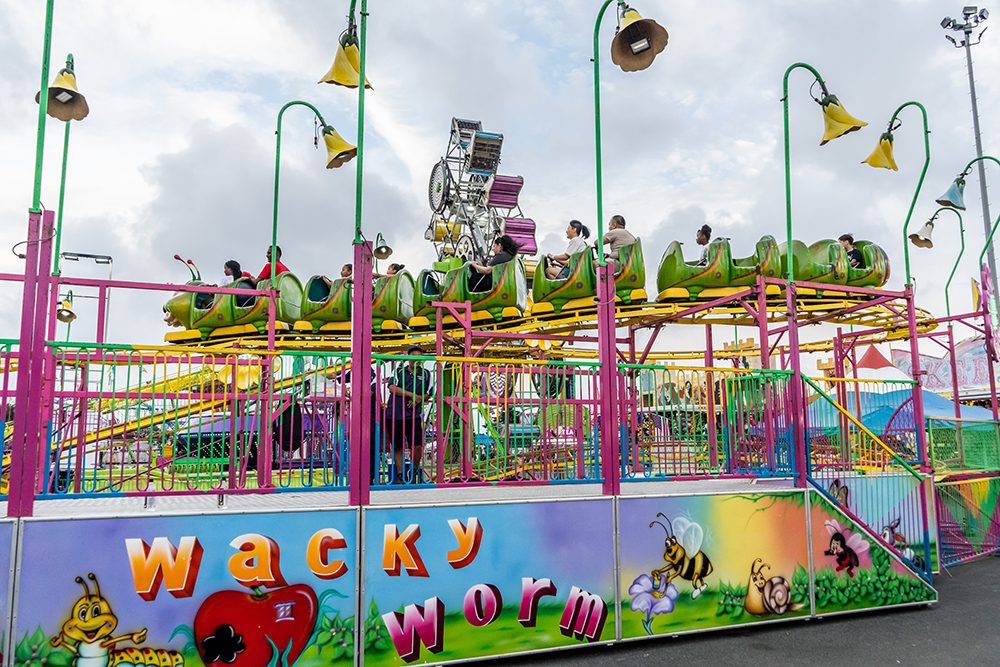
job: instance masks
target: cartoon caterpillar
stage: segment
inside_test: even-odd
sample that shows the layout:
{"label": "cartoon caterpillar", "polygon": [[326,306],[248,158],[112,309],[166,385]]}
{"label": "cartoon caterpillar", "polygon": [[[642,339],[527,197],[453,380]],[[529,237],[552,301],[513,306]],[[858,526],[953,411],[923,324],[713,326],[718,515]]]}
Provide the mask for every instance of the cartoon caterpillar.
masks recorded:
{"label": "cartoon caterpillar", "polygon": [[764,563],[761,558],[756,558],[751,565],[747,591],[744,603],[744,609],[751,614],[760,616],[768,614],[782,615],[791,608],[791,592],[789,582],[783,577],[777,576],[766,579],[762,569],[766,568],[771,569],[770,564]]}
{"label": "cartoon caterpillar", "polygon": [[84,594],[74,604],[69,618],[64,622],[59,633],[49,641],[53,647],[64,646],[76,656],[75,667],[110,667],[117,664],[123,667],[140,666],[174,667],[183,665],[183,656],[174,651],[132,648],[115,651],[116,644],[126,640],[138,644],[146,640],[147,630],[143,628],[135,632],[115,637],[111,637],[118,624],[118,619],[112,610],[109,603],[101,594],[98,581],[93,573],[89,573],[88,578],[95,587],[92,595],[85,579],[78,576],[74,580],[84,588]]}

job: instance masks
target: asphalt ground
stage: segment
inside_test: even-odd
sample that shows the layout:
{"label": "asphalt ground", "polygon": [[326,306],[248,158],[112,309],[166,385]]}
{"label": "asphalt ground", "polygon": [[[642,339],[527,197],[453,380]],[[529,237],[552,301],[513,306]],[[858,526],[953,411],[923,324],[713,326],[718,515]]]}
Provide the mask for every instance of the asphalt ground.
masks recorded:
{"label": "asphalt ground", "polygon": [[535,667],[621,665],[649,667],[663,665],[710,665],[714,667],[739,666],[822,665],[828,667],[847,667],[855,665],[1000,665],[1000,558],[992,557],[953,568],[936,576],[934,583],[939,592],[939,602],[934,605],[876,612],[869,612],[750,628],[727,630],[578,650],[573,649],[488,663],[502,666]]}

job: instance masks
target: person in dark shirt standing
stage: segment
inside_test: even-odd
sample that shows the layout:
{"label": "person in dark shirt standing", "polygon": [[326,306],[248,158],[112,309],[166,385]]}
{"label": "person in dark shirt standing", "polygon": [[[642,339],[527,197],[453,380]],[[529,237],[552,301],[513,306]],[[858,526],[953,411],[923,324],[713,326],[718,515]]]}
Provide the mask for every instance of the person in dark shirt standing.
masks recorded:
{"label": "person in dark shirt standing", "polygon": [[407,354],[410,358],[399,367],[387,384],[390,397],[386,415],[388,435],[394,463],[395,473],[393,483],[400,484],[404,482],[404,448],[408,446],[413,464],[413,483],[418,479],[424,444],[423,404],[432,396],[432,378],[430,372],[419,365],[416,358],[422,351],[418,344],[408,347]]}
{"label": "person in dark shirt standing", "polygon": [[852,234],[845,234],[840,236],[838,240],[841,245],[845,248],[848,260],[852,268],[858,269],[864,267],[864,262],[862,254],[860,250],[854,246],[854,238]]}

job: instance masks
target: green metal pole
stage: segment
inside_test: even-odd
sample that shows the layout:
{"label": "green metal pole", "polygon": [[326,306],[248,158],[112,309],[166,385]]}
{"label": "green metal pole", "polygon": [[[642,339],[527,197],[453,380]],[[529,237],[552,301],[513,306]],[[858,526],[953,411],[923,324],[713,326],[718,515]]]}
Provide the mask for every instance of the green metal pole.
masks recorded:
{"label": "green metal pole", "polygon": [[[66,179],[71,121],[66,121],[65,126],[59,195],[54,245],[54,251],[52,275],[56,276],[60,274],[60,253]],[[67,54],[67,64],[72,67],[73,61],[73,54]]]}
{"label": "green metal pole", "polygon": [[[989,235],[987,238],[982,251],[980,254],[978,264],[981,268],[985,254],[991,243],[1000,222],[1000,215],[997,219],[992,227]],[[1000,166],[1000,161],[995,157],[986,155],[988,156],[978,157],[970,161],[963,173],[967,173],[971,172],[972,166],[981,161],[989,160]],[[996,281],[996,276],[992,278]]]}
{"label": "green metal pole", "polygon": [[48,99],[47,95],[50,61],[54,0],[47,0],[46,5],[42,61],[38,122],[36,137],[36,148],[34,182],[32,205],[30,209],[30,213],[41,213],[41,191],[45,134]]}
{"label": "green metal pole", "polygon": [[951,316],[949,292],[951,282],[956,272],[965,250],[964,223],[961,213],[954,209],[947,207],[942,207],[936,210],[931,219],[932,221],[937,218],[940,212],[945,211],[952,211],[958,218],[960,229],[960,239],[961,243],[960,250],[945,286],[944,294],[945,298],[947,316]]}
{"label": "green metal pole", "polygon": [[817,70],[809,64],[799,62],[793,64],[786,69],[783,79],[783,99],[784,148],[785,170],[786,225],[786,270],[789,283],[794,282],[794,270],[792,246],[791,182],[790,169],[789,122],[788,89],[788,83],[790,75],[794,70],[800,68],[805,69],[812,73],[822,89],[824,96],[828,94],[825,82]]}
{"label": "green metal pole", "polygon": [[[359,76],[357,147],[356,178],[355,231],[354,244],[363,243],[362,231],[363,165],[365,92],[366,73],[366,35],[367,13],[367,0],[361,0],[361,10],[359,40],[358,46],[360,55]],[[352,0],[350,8],[350,17],[353,21],[356,0]]]}
{"label": "green metal pole", "polygon": [[297,100],[286,103],[280,110],[277,117],[275,167],[273,205],[273,215],[271,249],[270,278],[272,287],[277,285],[276,278],[278,215],[279,183],[281,139],[282,120],[284,112],[292,106],[305,106],[312,110],[322,126],[326,126],[325,121],[316,107],[306,101]]}
{"label": "green metal pole", "polygon": [[[71,327],[72,323],[71,321],[67,322],[67,326],[65,342],[68,343],[70,340]],[[69,290],[67,293],[67,300],[72,306],[73,302],[73,291]],[[69,124],[67,121],[67,127]]]}
{"label": "green metal pole", "polygon": [[906,107],[913,106],[920,110],[922,117],[924,132],[925,161],[904,223],[903,234],[904,260],[906,280],[906,285],[912,285],[909,255],[908,229],[914,209],[920,193],[930,162],[929,130],[926,110],[921,103],[914,101],[909,101],[897,107],[888,124],[891,129],[898,116]]}
{"label": "green metal pole", "polygon": [[[593,36],[594,105],[595,111],[595,149],[596,171],[597,233],[598,264],[602,266],[607,265],[603,250],[603,220],[602,147],[601,130],[599,64],[599,38],[600,26],[607,9],[614,0],[605,0],[600,9],[595,22]],[[624,4],[623,0],[617,0],[619,5]]]}

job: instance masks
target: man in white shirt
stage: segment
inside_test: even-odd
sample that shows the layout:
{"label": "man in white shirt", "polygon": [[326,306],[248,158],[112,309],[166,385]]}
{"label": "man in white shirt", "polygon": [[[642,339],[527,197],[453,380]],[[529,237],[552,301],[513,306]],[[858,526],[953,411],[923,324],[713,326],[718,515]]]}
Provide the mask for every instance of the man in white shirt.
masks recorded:
{"label": "man in white shirt", "polygon": [[566,236],[569,240],[566,252],[558,255],[548,254],[547,258],[546,274],[550,280],[565,279],[569,277],[569,263],[571,256],[587,251],[588,247],[586,240],[590,235],[589,229],[578,220],[571,220],[566,230]]}

